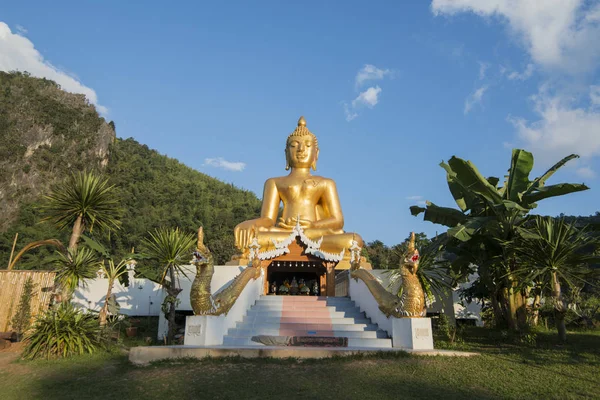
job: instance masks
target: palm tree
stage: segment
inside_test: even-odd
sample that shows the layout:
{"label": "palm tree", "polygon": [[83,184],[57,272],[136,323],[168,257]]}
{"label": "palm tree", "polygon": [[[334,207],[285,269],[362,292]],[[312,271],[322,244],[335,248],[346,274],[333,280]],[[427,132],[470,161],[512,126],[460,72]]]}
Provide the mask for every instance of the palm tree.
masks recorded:
{"label": "palm tree", "polygon": [[175,332],[175,313],[178,299],[176,298],[181,291],[176,281],[176,274],[185,274],[181,267],[183,265],[190,262],[192,248],[195,243],[195,234],[182,232],[179,228],[158,228],[153,233],[149,231],[149,238],[143,239],[143,245],[145,249],[145,256],[158,262],[159,266],[157,272],[156,280],[166,289],[167,295],[163,303],[163,310],[168,318],[168,333],[167,338],[168,344],[172,342]]}
{"label": "palm tree", "polygon": [[82,248],[68,249],[66,253],[56,251],[57,256],[54,262],[57,267],[56,281],[63,291],[64,298],[62,300],[66,302],[70,301],[74,292],[79,286],[84,284],[86,279],[91,279],[95,277],[97,271],[101,264],[101,262],[97,257],[96,253],[90,249],[83,247]]}
{"label": "palm tree", "polygon": [[109,302],[115,282],[128,273],[127,265],[132,262],[132,258],[125,258],[115,265],[114,261],[110,258],[101,264],[101,269],[108,280],[108,287],[103,306],[99,314],[100,325],[103,326],[106,324],[109,308]]}
{"label": "palm tree", "polygon": [[556,326],[560,340],[565,342],[566,338],[565,316],[567,309],[562,294],[562,288],[566,285],[570,287],[575,287],[575,282],[581,283],[584,276],[590,272],[589,264],[597,261],[598,257],[594,255],[594,251],[598,246],[598,241],[583,230],[576,228],[574,224],[569,224],[562,218],[543,217],[535,216],[531,228],[521,230],[521,238],[508,244],[520,260],[524,267],[515,272],[525,280],[537,282],[542,290],[548,292],[553,301]]}
{"label": "palm tree", "polygon": [[71,228],[72,232],[69,243],[68,248],[75,249],[82,233],[86,230],[92,231],[95,226],[102,230],[118,229],[120,225],[119,217],[120,211],[118,200],[114,197],[114,186],[108,184],[108,180],[102,178],[92,171],[84,171],[74,174],[45,197],[46,203],[41,207],[47,216],[42,220],[52,220],[59,229]]}

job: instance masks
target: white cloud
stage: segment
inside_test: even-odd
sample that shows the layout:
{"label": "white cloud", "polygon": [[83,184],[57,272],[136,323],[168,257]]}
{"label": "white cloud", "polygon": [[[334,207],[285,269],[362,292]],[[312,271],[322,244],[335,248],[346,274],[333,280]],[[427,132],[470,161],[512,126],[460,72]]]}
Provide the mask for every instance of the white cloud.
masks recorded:
{"label": "white cloud", "polygon": [[582,168],[578,168],[576,172],[580,177],[588,179],[592,179],[595,178],[595,172],[589,167],[580,167]]}
{"label": "white cloud", "polygon": [[370,87],[364,91],[359,94],[352,102],[352,107],[357,108],[363,105],[372,108],[378,103],[378,97],[382,90],[378,85],[374,87]]}
{"label": "white cloud", "polygon": [[559,94],[551,94],[547,86],[542,86],[538,94],[532,97],[535,113],[539,115],[539,121],[529,122],[522,118],[509,117],[509,121],[514,125],[521,141],[545,158],[552,157],[556,162],[556,158],[563,157],[571,153],[576,153],[583,157],[589,157],[600,155],[600,111],[591,107],[585,108],[576,104],[576,99]]}
{"label": "white cloud", "polygon": [[362,69],[358,71],[355,80],[355,84],[357,88],[361,86],[366,82],[372,80],[381,80],[388,76],[392,74],[392,71],[388,69],[380,69],[375,66],[370,64],[366,64]]}
{"label": "white cloud", "polygon": [[[382,90],[380,86],[377,85],[368,87],[367,89],[359,93],[357,97],[352,100],[350,104],[346,101],[342,102],[343,107],[346,120],[349,122],[358,117],[360,109],[366,107],[372,109],[379,101],[379,96]],[[386,69],[381,69],[371,64],[365,64],[363,68],[359,70],[355,78],[355,89],[356,91],[368,81],[381,80],[388,76],[393,75],[393,71]]]}
{"label": "white cloud", "polygon": [[600,36],[600,4],[591,5],[587,0],[433,0],[431,4],[432,12],[436,15],[454,15],[459,13],[470,12],[483,17],[498,17],[509,24],[510,30],[525,47],[534,62],[551,69],[560,69],[570,73],[584,72],[594,68],[600,56],[600,44],[598,40]]}
{"label": "white cloud", "polygon": [[482,80],[485,78],[486,72],[490,65],[491,64],[479,61],[478,63],[479,65],[479,79]]}
{"label": "white cloud", "polygon": [[523,81],[526,80],[531,77],[533,73],[535,68],[533,64],[529,63],[524,71],[521,73],[514,71],[509,74],[508,77],[509,80],[519,80]]}
{"label": "white cloud", "polygon": [[590,100],[592,107],[599,107],[600,105],[600,86],[598,85],[594,85],[590,86]]}
{"label": "white cloud", "polygon": [[423,198],[424,197],[419,195],[416,195],[412,196],[408,196],[407,195],[406,200],[414,201],[418,200],[422,200]]}
{"label": "white cloud", "polygon": [[227,161],[221,157],[216,158],[206,158],[204,161],[204,165],[206,165],[224,169],[230,171],[242,172],[245,168],[246,164],[242,162],[235,162]]}
{"label": "white cloud", "polygon": [[[92,89],[84,85],[70,74],[57,68],[45,59],[30,40],[18,33],[13,33],[6,23],[0,21],[0,70],[5,71],[26,71],[33,76],[46,78],[54,81],[61,86],[63,90],[73,93],[77,93],[84,94],[90,102],[95,105],[97,109],[101,114],[105,115],[109,112],[106,107],[99,104],[96,92]],[[22,33],[27,32],[20,30],[18,25],[16,30]]]}
{"label": "white cloud", "polygon": [[485,85],[477,89],[466,98],[464,106],[464,115],[468,114],[474,105],[482,103],[481,102],[484,94],[488,88],[488,87],[489,86]]}
{"label": "white cloud", "polygon": [[346,116],[346,120],[349,122],[356,118],[358,115],[358,113],[351,110],[347,103],[345,103],[343,104],[344,108],[344,111]]}
{"label": "white cloud", "polygon": [[22,26],[18,24],[15,27],[18,32],[23,35],[28,33],[27,29]]}

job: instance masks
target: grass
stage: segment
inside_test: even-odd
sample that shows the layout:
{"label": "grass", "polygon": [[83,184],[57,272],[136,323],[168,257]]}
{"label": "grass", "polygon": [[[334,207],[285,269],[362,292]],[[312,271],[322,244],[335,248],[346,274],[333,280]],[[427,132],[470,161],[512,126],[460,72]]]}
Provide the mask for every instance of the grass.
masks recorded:
{"label": "grass", "polygon": [[243,399],[320,399],[473,398],[484,399],[507,398],[598,398],[600,394],[600,331],[570,333],[568,344],[559,345],[553,332],[538,333],[534,344],[531,336],[526,343],[516,342],[500,333],[479,328],[471,328],[465,332],[464,342],[459,344],[438,342],[436,346],[481,352],[480,356],[468,358],[410,356],[405,353],[321,360],[219,359],[164,361],[145,367],[136,367],[128,363],[126,354],[118,351],[77,357],[66,360],[1,363],[4,353],[0,353],[0,398],[5,399],[166,399],[170,398]]}

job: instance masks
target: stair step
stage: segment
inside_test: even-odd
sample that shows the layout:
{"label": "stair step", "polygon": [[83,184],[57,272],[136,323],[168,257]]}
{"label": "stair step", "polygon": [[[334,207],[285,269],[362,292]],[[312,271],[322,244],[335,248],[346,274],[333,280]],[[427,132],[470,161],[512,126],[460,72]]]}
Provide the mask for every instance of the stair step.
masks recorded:
{"label": "stair step", "polygon": [[381,330],[375,331],[346,331],[324,330],[317,330],[313,331],[309,330],[282,331],[277,329],[263,329],[259,328],[251,329],[243,329],[231,328],[228,332],[227,336],[232,337],[250,337],[259,335],[280,336],[313,336],[336,337],[361,338],[387,338],[387,334]]}
{"label": "stair step", "polygon": [[[352,338],[348,338],[348,348],[354,347],[379,348],[391,348],[392,344],[391,339],[370,339]],[[228,346],[264,346],[264,345],[253,341],[249,338],[236,338],[225,336],[224,339],[223,345]]]}
{"label": "stair step", "polygon": [[308,316],[300,317],[289,317],[281,316],[283,317],[269,316],[247,316],[249,315],[243,317],[242,322],[253,322],[254,324],[269,323],[294,324],[333,324],[331,323],[340,324],[366,324],[370,322],[368,319],[364,318],[316,318]]}
{"label": "stair step", "polygon": [[292,329],[319,330],[349,331],[375,331],[379,328],[374,324],[321,324],[323,325],[315,324],[291,324],[269,323],[262,323],[256,324],[245,322],[236,322],[236,329],[256,329],[263,328],[280,330],[283,324],[283,328]]}
{"label": "stair step", "polygon": [[366,314],[355,309],[344,311],[320,310],[284,310],[286,311],[278,310],[250,309],[247,314],[250,317],[279,317],[283,316],[288,317],[311,317],[334,318],[366,318]]}

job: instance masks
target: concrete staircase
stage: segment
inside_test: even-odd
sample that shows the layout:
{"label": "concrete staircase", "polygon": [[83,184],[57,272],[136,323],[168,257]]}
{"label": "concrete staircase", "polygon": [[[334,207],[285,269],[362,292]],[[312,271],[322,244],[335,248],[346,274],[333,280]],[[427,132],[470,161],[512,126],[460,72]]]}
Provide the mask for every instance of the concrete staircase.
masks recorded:
{"label": "concrete staircase", "polygon": [[348,337],[348,347],[359,348],[392,348],[392,343],[386,332],[379,329],[349,298],[341,297],[289,296],[261,296],[252,307],[242,321],[236,323],[236,327],[229,329],[228,333],[224,338],[223,346],[264,346],[251,340],[252,336],[262,335],[283,336],[311,336]]}

